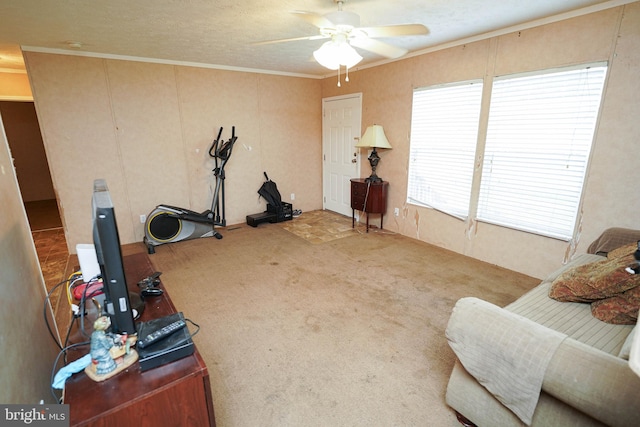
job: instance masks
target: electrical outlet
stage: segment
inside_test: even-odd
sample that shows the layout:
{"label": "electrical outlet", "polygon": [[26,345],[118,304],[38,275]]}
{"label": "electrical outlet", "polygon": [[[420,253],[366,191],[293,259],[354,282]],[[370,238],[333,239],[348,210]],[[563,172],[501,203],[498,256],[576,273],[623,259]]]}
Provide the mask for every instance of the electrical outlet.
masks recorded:
{"label": "electrical outlet", "polygon": [[291,193],[290,198],[292,201],[295,200],[295,193]]}
{"label": "electrical outlet", "polygon": [[140,216],[140,223],[144,224],[146,221],[146,215],[142,214]]}
{"label": "electrical outlet", "polygon": [[395,207],[397,208],[394,208],[394,214],[396,217],[399,216],[399,208]]}

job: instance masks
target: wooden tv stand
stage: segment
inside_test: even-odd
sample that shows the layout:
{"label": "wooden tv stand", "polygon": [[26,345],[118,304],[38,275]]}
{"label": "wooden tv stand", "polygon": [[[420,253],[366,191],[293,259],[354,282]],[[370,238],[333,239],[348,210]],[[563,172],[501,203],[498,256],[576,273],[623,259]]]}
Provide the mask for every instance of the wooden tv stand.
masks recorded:
{"label": "wooden tv stand", "polygon": [[[197,348],[192,355],[141,373],[138,361],[126,370],[103,382],[94,382],[83,372],[75,374],[67,380],[64,395],[64,403],[70,405],[70,426],[126,427],[157,426],[215,426],[213,403],[208,370]],[[140,280],[154,273],[153,267],[146,253],[137,253],[124,257],[125,271],[130,292],[139,292],[137,284]],[[177,312],[165,288],[164,295],[157,297],[147,297],[144,311],[139,321],[146,321]],[[89,352],[89,346],[83,346],[80,351],[70,352],[69,359],[74,360]],[[79,342],[87,339],[78,332],[72,337],[72,342]],[[96,316],[89,315],[89,319],[85,319],[85,326],[90,328]]]}

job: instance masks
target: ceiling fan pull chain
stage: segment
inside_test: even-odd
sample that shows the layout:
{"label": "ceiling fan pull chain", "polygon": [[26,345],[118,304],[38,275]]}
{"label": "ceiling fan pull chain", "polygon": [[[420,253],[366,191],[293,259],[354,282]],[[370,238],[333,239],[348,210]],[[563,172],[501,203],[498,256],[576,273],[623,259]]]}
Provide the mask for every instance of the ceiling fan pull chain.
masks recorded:
{"label": "ceiling fan pull chain", "polygon": [[338,66],[338,79],[337,86],[340,87],[341,87],[340,76],[340,66]]}
{"label": "ceiling fan pull chain", "polygon": [[347,66],[345,66],[346,71],[345,78],[345,82],[349,82],[349,67]]}

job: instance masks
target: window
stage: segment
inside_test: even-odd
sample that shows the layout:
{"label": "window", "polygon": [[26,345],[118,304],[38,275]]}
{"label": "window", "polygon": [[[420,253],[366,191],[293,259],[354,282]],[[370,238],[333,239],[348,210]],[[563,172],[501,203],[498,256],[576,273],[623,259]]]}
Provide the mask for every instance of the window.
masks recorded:
{"label": "window", "polygon": [[468,217],[476,147],[477,143],[482,91],[482,80],[414,90],[413,98],[407,202],[430,207],[458,217]]}
{"label": "window", "polygon": [[596,123],[607,68],[605,64],[597,64],[589,67],[538,74],[496,78],[493,86],[479,195],[477,216],[479,220],[557,238],[570,239],[573,234]]}
{"label": "window", "polygon": [[[407,203],[431,207],[462,219],[470,217],[486,222],[560,239],[571,239],[574,233],[607,70],[606,62],[582,66],[509,76],[496,77],[493,82],[489,111],[481,113],[483,89],[481,80],[415,89],[413,99]],[[482,172],[475,171],[476,159],[482,159]]]}

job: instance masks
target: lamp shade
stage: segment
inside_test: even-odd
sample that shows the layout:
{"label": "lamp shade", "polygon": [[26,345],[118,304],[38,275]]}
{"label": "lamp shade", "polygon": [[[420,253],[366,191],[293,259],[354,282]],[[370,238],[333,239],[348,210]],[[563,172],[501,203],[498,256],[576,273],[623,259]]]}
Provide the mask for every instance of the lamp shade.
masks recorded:
{"label": "lamp shade", "polygon": [[336,70],[341,66],[345,66],[349,68],[353,67],[363,59],[352,46],[345,41],[336,40],[332,40],[324,43],[320,48],[313,52],[314,57],[318,63],[327,68],[332,70]]}
{"label": "lamp shade", "polygon": [[359,141],[355,146],[359,148],[383,148],[390,149],[392,148],[387,138],[381,125],[372,125],[367,128],[364,134]]}

